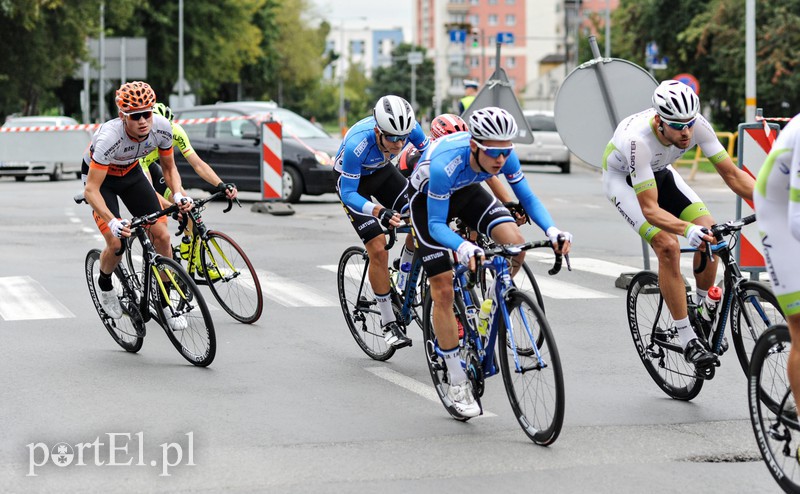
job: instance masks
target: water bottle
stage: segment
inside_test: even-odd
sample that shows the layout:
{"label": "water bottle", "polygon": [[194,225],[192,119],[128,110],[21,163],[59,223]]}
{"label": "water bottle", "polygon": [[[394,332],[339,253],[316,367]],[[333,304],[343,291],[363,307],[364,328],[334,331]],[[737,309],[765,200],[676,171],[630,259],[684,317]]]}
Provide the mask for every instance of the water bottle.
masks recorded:
{"label": "water bottle", "polygon": [[404,262],[400,267],[397,278],[396,287],[399,292],[403,292],[411,270],[411,262]]}
{"label": "water bottle", "polygon": [[182,238],[180,248],[180,256],[185,260],[189,260],[191,247],[191,240],[189,236],[185,235]]}
{"label": "water bottle", "polygon": [[490,315],[491,315],[493,301],[490,298],[483,301],[481,305],[480,310],[478,317],[478,322],[477,329],[480,335],[485,336],[487,335],[488,331]]}
{"label": "water bottle", "polygon": [[712,322],[715,318],[717,308],[722,297],[722,290],[717,286],[712,286],[708,291],[707,295],[701,304],[701,308],[700,313],[702,318],[707,322]]}

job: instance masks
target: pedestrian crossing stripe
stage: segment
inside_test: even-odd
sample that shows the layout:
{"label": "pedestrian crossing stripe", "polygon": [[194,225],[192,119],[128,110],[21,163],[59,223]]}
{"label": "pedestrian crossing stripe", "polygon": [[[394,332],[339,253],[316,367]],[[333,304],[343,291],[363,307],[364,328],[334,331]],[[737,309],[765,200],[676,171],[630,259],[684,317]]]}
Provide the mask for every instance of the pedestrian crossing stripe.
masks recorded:
{"label": "pedestrian crossing stripe", "polygon": [[13,276],[9,277],[0,277],[0,318],[7,321],[54,319],[76,317],[71,311],[57,300],[37,281],[29,276]]}

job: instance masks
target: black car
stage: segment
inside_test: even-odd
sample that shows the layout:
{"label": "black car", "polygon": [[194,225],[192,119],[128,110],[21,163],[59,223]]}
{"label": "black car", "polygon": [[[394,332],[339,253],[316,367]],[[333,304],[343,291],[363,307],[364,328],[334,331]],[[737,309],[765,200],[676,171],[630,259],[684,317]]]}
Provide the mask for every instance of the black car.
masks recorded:
{"label": "black car", "polygon": [[[253,119],[238,119],[196,124],[182,124],[197,155],[208,163],[225,182],[234,182],[241,191],[261,192],[260,151],[261,146],[260,133],[257,122],[268,114],[282,123],[283,183],[283,198],[286,202],[297,203],[301,194],[318,195],[335,191],[335,178],[332,172],[333,157],[338,149],[340,142],[309,121],[289,110],[279,107],[273,103],[252,101],[220,103],[175,110],[175,118],[179,120],[202,118],[218,118],[244,116],[258,117]],[[214,190],[212,186],[199,177],[176,148],[176,161],[184,187]]]}

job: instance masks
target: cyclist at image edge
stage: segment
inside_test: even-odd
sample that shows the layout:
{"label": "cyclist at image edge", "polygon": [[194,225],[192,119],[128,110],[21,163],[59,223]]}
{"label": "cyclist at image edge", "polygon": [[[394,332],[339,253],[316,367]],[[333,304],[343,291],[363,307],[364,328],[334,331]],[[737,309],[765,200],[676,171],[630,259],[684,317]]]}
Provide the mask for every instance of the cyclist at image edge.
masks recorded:
{"label": "cyclist at image edge", "polygon": [[[209,165],[199,157],[192,147],[188,136],[182,126],[174,121],[174,116],[171,108],[161,103],[155,103],[153,110],[156,115],[160,115],[168,119],[171,125],[174,146],[178,149],[197,174],[208,183],[215,186],[220,191],[224,191],[229,199],[234,199],[238,193],[235,185],[224,183]],[[172,192],[165,182],[159,161],[159,152],[154,150],[145,157],[140,160],[141,167],[150,177],[154,187],[159,194],[169,202]]]}
{"label": "cyclist at image edge", "polygon": [[[386,241],[382,227],[395,227],[401,224],[400,212],[404,212],[408,206],[408,181],[392,163],[392,159],[399,154],[408,140],[420,150],[426,149],[429,142],[415,116],[411,105],[403,98],[393,95],[380,97],[374,108],[372,116],[362,119],[348,131],[338,150],[333,169],[339,174],[336,187],[337,193],[352,224],[365,246],[369,257],[369,279],[375,294],[381,316],[381,323],[386,343],[398,348],[411,345],[411,341],[398,326],[392,306],[388,262],[389,253],[385,249]],[[401,254],[400,263],[411,262],[413,255],[413,240],[409,234]],[[378,202],[372,202],[373,196]]]}
{"label": "cyclist at image edge", "polygon": [[[136,81],[123,84],[116,92],[115,102],[118,107],[118,118],[107,121],[96,131],[84,156],[82,170],[85,187],[84,196],[93,210],[93,217],[107,244],[100,255],[99,297],[101,305],[108,316],[117,319],[122,318],[122,309],[112,285],[111,276],[121,259],[114,253],[120,249],[120,237],[130,237],[129,221],[120,218],[119,197],[133,216],[143,216],[160,210],[159,201],[155,191],[138,164],[140,158],[157,149],[163,166],[166,183],[174,190],[182,190],[180,177],[174,162],[170,123],[166,118],[153,114],[153,107],[156,101],[155,93],[147,83]],[[165,216],[149,227],[157,253],[168,257],[172,256]],[[187,321],[180,315],[173,317],[171,312],[165,310],[165,319],[172,330],[181,330],[187,328]],[[184,213],[191,209],[192,199],[181,193],[174,193],[173,198]]]}
{"label": "cyclist at image edge", "polygon": [[754,194],[754,200],[763,247],[764,256],[772,284],[772,288],[784,313],[790,333],[791,345],[786,371],[796,403],[800,403],[800,264],[797,257],[800,252],[800,119],[796,115],[780,133],[758,175]]}
{"label": "cyclist at image edge", "polygon": [[[457,323],[452,310],[454,298],[451,250],[456,251],[459,262],[475,269],[476,254],[479,261],[483,260],[483,251],[476,245],[464,239],[447,226],[451,218],[458,217],[472,229],[488,235],[500,244],[523,243],[524,239],[511,213],[479,183],[502,173],[534,222],[544,230],[556,249],[559,233],[567,240],[558,252],[568,254],[573,236],[556,228],[548,211],[531,190],[523,174],[511,140],[517,135],[518,127],[513,117],[505,110],[495,107],[486,107],[472,113],[469,118],[469,132],[460,132],[437,139],[424,153],[410,180],[412,191],[410,208],[412,225],[420,256],[429,279],[433,301],[433,320],[436,336],[447,366],[450,386],[447,395],[463,417],[477,416],[481,412],[460,361]],[[524,259],[524,251],[514,258],[512,274],[516,272]]]}
{"label": "cyclist at image edge", "polygon": [[[603,164],[603,185],[605,194],[629,225],[650,244],[658,257],[660,289],[675,324],[686,361],[700,367],[716,364],[717,356],[706,349],[696,336],[689,322],[684,282],[680,270],[680,245],[676,235],[686,236],[691,246],[703,249],[704,241],[716,241],[707,233],[715,221],[701,199],[685,182],[671,164],[696,144],[713,165],[731,190],[744,199],[752,199],[754,179],[736,166],[719,141],[709,122],[699,112],[699,99],[690,87],[678,81],[670,80],[661,83],[654,91],[652,98],[653,107],[625,118],[618,126],[604,153]],[[695,275],[697,288],[695,301],[699,306],[716,278],[717,257],[702,272]],[[698,266],[702,253],[697,252],[693,263]]]}
{"label": "cyclist at image edge", "polygon": [[[436,117],[431,121],[430,130],[430,137],[432,141],[457,132],[468,131],[467,123],[458,115],[446,113]],[[511,211],[519,226],[529,221],[527,216],[517,203],[512,198],[497,176],[493,176],[485,181],[491,192]],[[412,145],[408,145],[397,158],[397,167],[406,178],[410,177],[421,157],[421,151]]]}

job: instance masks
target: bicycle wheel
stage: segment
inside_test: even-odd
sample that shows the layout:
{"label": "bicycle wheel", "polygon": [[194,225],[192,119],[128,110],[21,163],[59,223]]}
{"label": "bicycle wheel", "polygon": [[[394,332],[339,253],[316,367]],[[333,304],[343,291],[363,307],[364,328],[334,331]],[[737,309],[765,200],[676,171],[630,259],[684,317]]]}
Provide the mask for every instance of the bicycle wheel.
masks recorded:
{"label": "bicycle wheel", "polygon": [[200,256],[202,273],[211,292],[226,312],[239,322],[250,324],[258,320],[262,313],[263,307],[263,298],[261,286],[257,274],[250,261],[239,245],[226,234],[216,231],[209,231],[207,240],[202,241],[200,247]]}
{"label": "bicycle wheel", "polygon": [[[502,371],[506,392],[515,415],[525,434],[537,444],[545,446],[552,444],[558,437],[562,427],[565,409],[565,394],[561,363],[554,337],[542,310],[529,294],[513,290],[509,295],[506,303],[509,313],[510,327],[507,327],[503,318],[499,315],[499,341],[505,341],[506,345],[497,345],[500,367]],[[517,352],[517,347],[535,350],[530,353]],[[534,347],[535,340],[541,340],[542,344]]]}
{"label": "bicycle wheel", "polygon": [[176,314],[185,318],[187,325],[185,329],[172,331],[163,320],[163,314],[160,322],[171,342],[186,360],[197,366],[207,366],[213,362],[216,350],[216,342],[214,326],[207,306],[197,286],[181,265],[172,259],[158,256],[154,264],[156,274],[151,274],[151,279],[156,289],[151,295],[155,304],[160,304],[161,299],[164,295],[162,284],[167,291],[172,309]]}
{"label": "bicycle wheel", "polygon": [[[749,373],[748,397],[751,422],[760,452],[771,474],[785,492],[800,492],[800,464],[797,457],[797,449],[799,444],[800,428],[797,419],[796,405],[789,390],[786,366],[790,344],[789,330],[785,325],[770,327],[758,340],[754,348]],[[784,406],[779,410],[781,402]]]}
{"label": "bicycle wheel", "polygon": [[346,249],[340,259],[337,271],[337,285],[340,304],[349,329],[353,337],[361,349],[374,360],[383,361],[387,360],[395,354],[395,348],[387,344],[382,333],[380,314],[375,296],[367,275],[368,257],[365,249],[357,246],[351,246]]}
{"label": "bicycle wheel", "polygon": [[628,288],[626,303],[629,327],[638,355],[651,377],[666,394],[675,399],[688,401],[694,398],[702,390],[703,380],[695,375],[694,367],[685,361],[671,315],[668,310],[659,289],[657,273],[648,271],[642,271],[633,277]]}
{"label": "bicycle wheel", "polygon": [[123,310],[123,316],[119,319],[114,319],[107,316],[101,307],[98,295],[99,288],[97,284],[100,271],[99,264],[100,250],[92,249],[87,254],[85,261],[85,274],[91,298],[103,324],[116,343],[128,352],[135,353],[141,349],[145,332],[145,324],[138,309],[139,296],[136,290],[130,287],[121,269],[117,268],[112,279],[114,289],[118,296]]}
{"label": "bicycle wheel", "polygon": [[438,344],[436,339],[433,321],[433,303],[430,291],[427,289],[423,305],[422,318],[422,325],[423,339],[427,364],[435,390],[440,400],[447,411],[454,419],[461,421],[467,421],[471,417],[464,417],[457,412],[453,404],[448,397],[448,391],[450,387],[447,369],[443,356],[437,353]]}
{"label": "bicycle wheel", "polygon": [[[545,310],[543,299],[541,292],[533,272],[527,262],[524,262],[513,278],[514,285],[519,290],[530,295],[537,303],[544,313]],[[482,286],[487,288],[492,285],[494,271],[486,269],[482,273],[483,278]],[[484,299],[489,295],[482,293]]]}
{"label": "bicycle wheel", "polygon": [[759,282],[751,281],[745,281],[739,285],[739,289],[733,298],[730,309],[732,338],[740,364],[746,376],[749,371],[750,357],[757,340],[770,326],[778,324],[786,324],[785,319],[775,296],[767,286]]}

